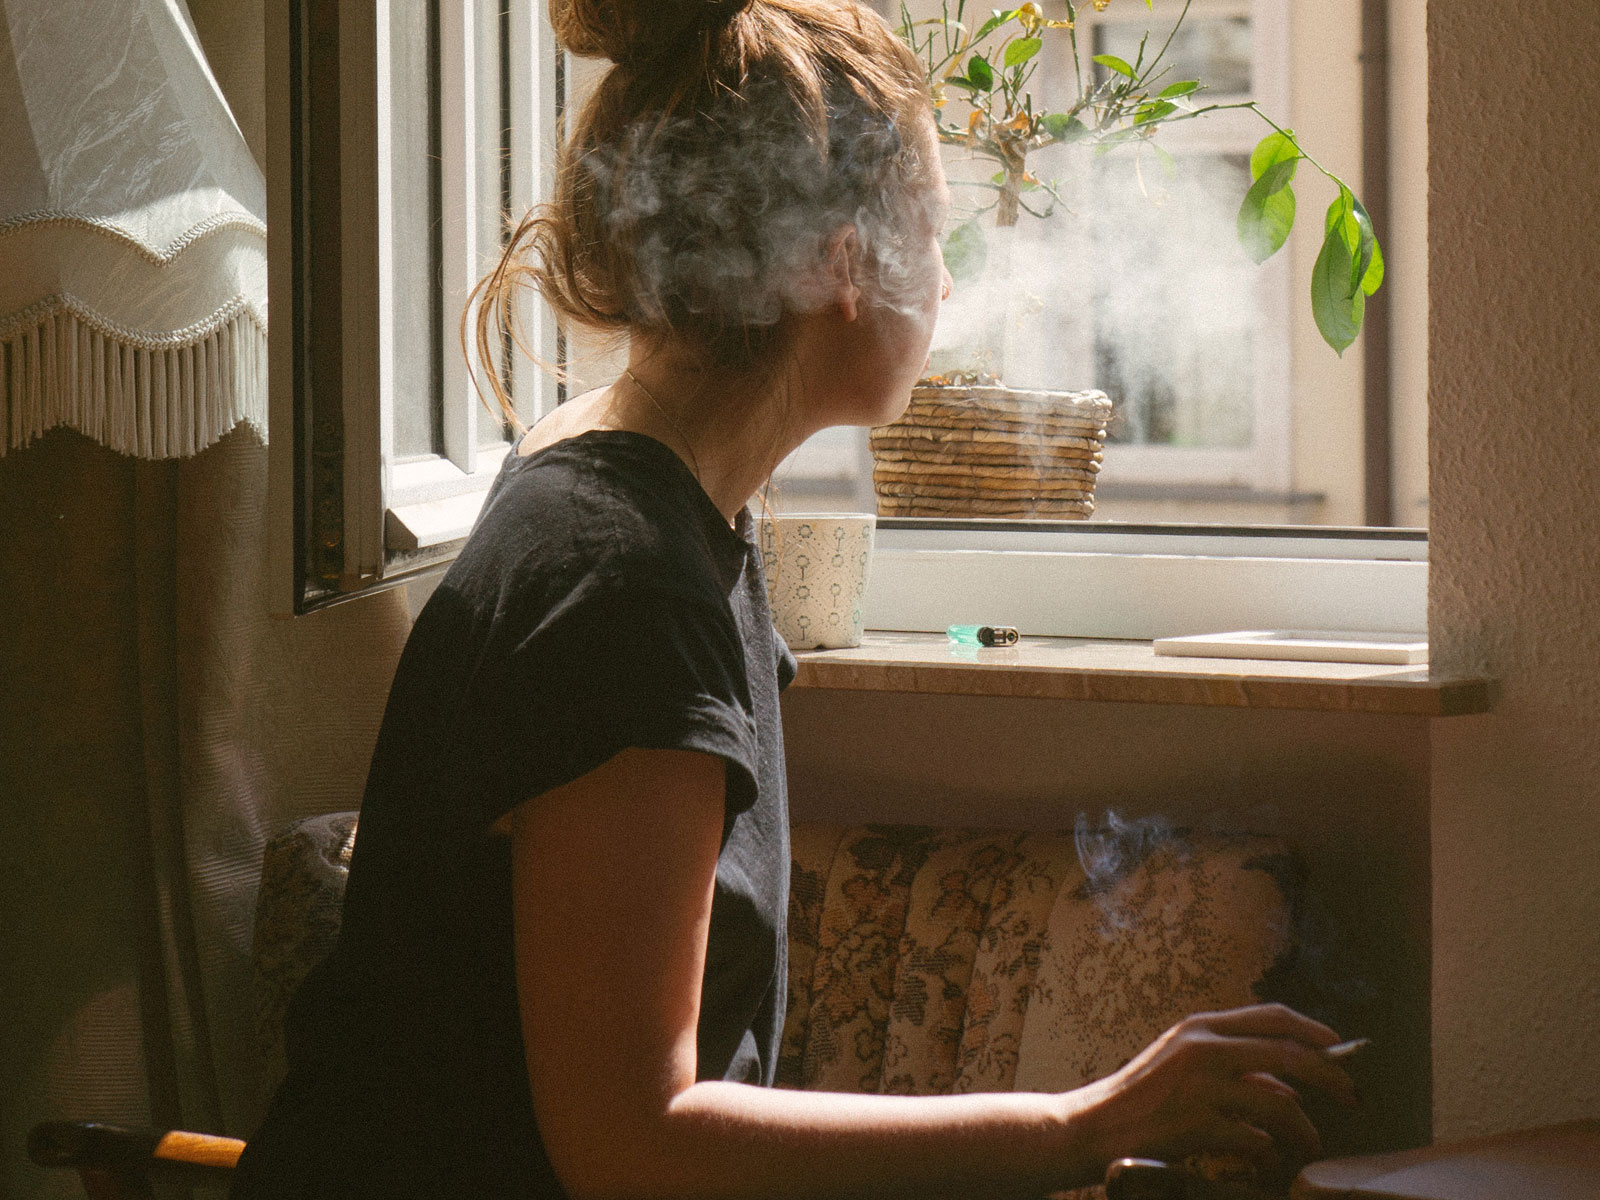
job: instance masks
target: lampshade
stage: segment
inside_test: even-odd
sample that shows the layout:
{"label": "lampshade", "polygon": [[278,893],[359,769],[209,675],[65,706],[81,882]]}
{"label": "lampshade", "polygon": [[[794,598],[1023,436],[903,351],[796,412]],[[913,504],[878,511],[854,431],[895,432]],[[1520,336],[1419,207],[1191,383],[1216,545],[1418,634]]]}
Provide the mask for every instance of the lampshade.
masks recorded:
{"label": "lampshade", "polygon": [[266,329],[265,182],[205,61],[183,0],[0,0],[0,423],[0,454],[19,448],[54,426],[68,425],[120,452],[150,458],[183,457],[200,451],[244,420],[266,433]]}

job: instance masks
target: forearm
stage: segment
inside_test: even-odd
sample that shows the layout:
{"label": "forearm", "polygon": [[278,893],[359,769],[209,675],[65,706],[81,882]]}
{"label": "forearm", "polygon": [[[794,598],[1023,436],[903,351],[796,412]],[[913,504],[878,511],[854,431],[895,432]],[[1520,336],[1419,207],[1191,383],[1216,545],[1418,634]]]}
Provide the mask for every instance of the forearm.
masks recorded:
{"label": "forearm", "polygon": [[617,1149],[616,1177],[595,1189],[639,1198],[693,1196],[697,1200],[793,1197],[820,1200],[830,1197],[1039,1197],[1063,1188],[1097,1182],[1105,1164],[1096,1161],[1073,1097],[1026,1093],[993,1093],[923,1097],[885,1096],[768,1089],[735,1083],[701,1082],[678,1094],[658,1119],[642,1123]]}

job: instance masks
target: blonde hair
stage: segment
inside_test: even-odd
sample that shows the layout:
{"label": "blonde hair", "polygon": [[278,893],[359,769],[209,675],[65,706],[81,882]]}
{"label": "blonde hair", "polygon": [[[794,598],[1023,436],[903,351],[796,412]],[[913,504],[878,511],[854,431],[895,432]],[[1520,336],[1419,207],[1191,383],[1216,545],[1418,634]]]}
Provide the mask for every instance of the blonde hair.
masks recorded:
{"label": "blonde hair", "polygon": [[[496,267],[475,288],[462,319],[463,349],[472,306],[479,362],[491,363],[491,346],[517,341],[516,296],[529,285],[563,318],[598,332],[642,331],[666,338],[713,368],[737,372],[761,368],[781,344],[785,317],[818,306],[815,281],[827,240],[844,225],[855,227],[863,262],[874,270],[867,293],[894,303],[900,253],[917,221],[906,209],[924,172],[924,138],[908,133],[929,109],[920,64],[878,16],[852,0],[550,0],[550,17],[559,41],[575,54],[614,62],[572,124],[560,154],[553,199],[520,219]],[[500,378],[488,379],[502,410],[520,427]]]}

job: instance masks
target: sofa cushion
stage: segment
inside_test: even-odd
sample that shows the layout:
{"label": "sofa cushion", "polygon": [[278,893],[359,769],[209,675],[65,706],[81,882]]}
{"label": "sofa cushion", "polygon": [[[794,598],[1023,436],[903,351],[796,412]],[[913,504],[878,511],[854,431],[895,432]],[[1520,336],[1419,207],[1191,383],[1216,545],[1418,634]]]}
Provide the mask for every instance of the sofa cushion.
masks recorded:
{"label": "sofa cushion", "polygon": [[[1289,901],[1279,886],[1286,851],[1280,843],[1257,837],[1175,833],[1144,841],[1088,878],[1073,835],[897,826],[865,826],[808,841],[796,858],[796,885],[824,897],[819,915],[811,898],[793,907],[805,918],[790,936],[804,943],[791,960],[791,1001],[780,1080],[809,1089],[917,1094],[990,1090],[1068,1090],[1114,1070],[1163,1030],[1190,1012],[1257,1002],[1267,973],[1292,946]],[[824,881],[816,857],[826,844],[836,847]]]}
{"label": "sofa cushion", "polygon": [[1117,1070],[1167,1028],[1191,1013],[1237,1007],[1261,1001],[1260,983],[1291,945],[1290,914],[1278,881],[1283,848],[1267,839],[1206,834],[1165,841],[1125,873],[1090,884],[1079,871],[1059,893],[1044,933],[1044,950],[1029,1000],[1012,1087],[1017,1090],[1058,1091],[1074,1089]]}

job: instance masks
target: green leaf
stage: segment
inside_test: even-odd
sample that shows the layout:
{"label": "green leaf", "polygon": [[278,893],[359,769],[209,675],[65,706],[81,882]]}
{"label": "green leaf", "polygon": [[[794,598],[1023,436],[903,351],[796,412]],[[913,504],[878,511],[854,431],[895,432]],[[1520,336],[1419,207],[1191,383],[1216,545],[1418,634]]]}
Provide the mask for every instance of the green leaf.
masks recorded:
{"label": "green leaf", "polygon": [[1090,129],[1076,116],[1059,113],[1045,114],[1041,119],[1041,126],[1046,133],[1058,142],[1069,143],[1078,141],[1088,136]]}
{"label": "green leaf", "polygon": [[1149,146],[1155,154],[1165,176],[1169,179],[1175,179],[1178,173],[1178,165],[1172,154],[1161,146],[1152,141]]}
{"label": "green leaf", "polygon": [[1287,160],[1297,160],[1303,156],[1293,136],[1292,131],[1285,133],[1275,132],[1262,139],[1252,152],[1250,165],[1253,180],[1258,180],[1275,163]]}
{"label": "green leaf", "polygon": [[1294,176],[1298,160],[1291,158],[1273,164],[1249,189],[1241,205],[1237,219],[1238,238],[1246,251],[1257,264],[1263,263],[1282,247],[1292,228],[1296,210],[1296,196],[1289,184]]}
{"label": "green leaf", "polygon": [[996,9],[992,14],[978,29],[973,38],[972,44],[978,43],[1003,24],[1016,17],[1020,9],[1000,10]]}
{"label": "green leaf", "polygon": [[1120,57],[1110,54],[1100,54],[1093,57],[1094,62],[1130,79],[1135,79],[1135,74],[1133,67]]}
{"label": "green leaf", "polygon": [[1353,214],[1349,202],[1354,196],[1341,184],[1339,194],[1330,205],[1325,218],[1325,232],[1330,233],[1338,229],[1342,235],[1346,232],[1348,224],[1349,248],[1353,251],[1357,243],[1358,233],[1353,226]]}
{"label": "green leaf", "polygon": [[992,67],[985,57],[978,55],[973,55],[968,64],[966,75],[975,88],[984,91],[992,90],[994,83],[994,75]]}
{"label": "green leaf", "polygon": [[1339,195],[1330,206],[1326,223],[1328,234],[1338,233],[1350,256],[1349,291],[1353,294],[1358,291],[1370,295],[1381,283],[1384,270],[1372,222],[1364,207],[1341,181]]}
{"label": "green leaf", "polygon": [[1166,99],[1190,95],[1199,89],[1201,85],[1198,80],[1188,80],[1173,83],[1164,88],[1159,94],[1159,98]]}
{"label": "green leaf", "polygon": [[953,279],[960,280],[969,279],[980,273],[987,259],[986,239],[978,221],[975,217],[956,226],[946,238],[943,245],[944,262]]}
{"label": "green leaf", "polygon": [[1384,281],[1386,270],[1381,248],[1375,240],[1373,250],[1373,256],[1367,271],[1361,280],[1361,289],[1364,294],[1369,296],[1375,293]]}
{"label": "green leaf", "polygon": [[1359,285],[1362,276],[1358,275],[1360,235],[1355,223],[1348,190],[1341,186],[1341,195],[1330,205],[1324,241],[1313,269],[1311,287],[1313,316],[1324,339],[1340,356],[1359,334],[1364,314],[1366,294]]}
{"label": "green leaf", "polygon": [[1135,114],[1134,125],[1142,125],[1157,121],[1177,111],[1177,106],[1167,101],[1154,101],[1140,105]]}
{"label": "green leaf", "polygon": [[1374,227],[1369,214],[1359,199],[1352,194],[1350,198],[1354,217],[1360,232],[1359,259],[1355,277],[1357,285],[1367,296],[1373,294],[1381,284],[1384,273],[1384,266]]}
{"label": "green leaf", "polygon": [[1037,37],[1030,37],[1014,41],[1007,45],[1004,56],[1004,64],[1006,68],[1013,68],[1027,62],[1037,54],[1042,46],[1042,40]]}

